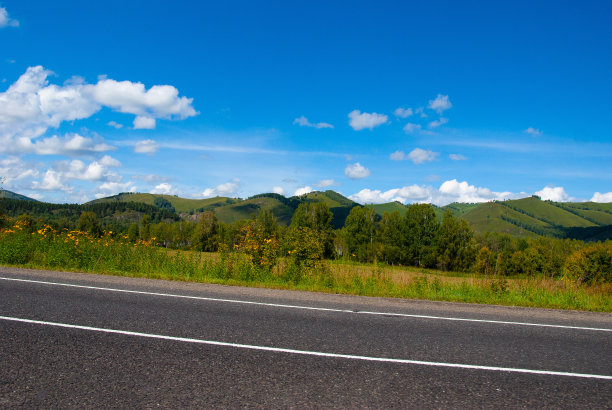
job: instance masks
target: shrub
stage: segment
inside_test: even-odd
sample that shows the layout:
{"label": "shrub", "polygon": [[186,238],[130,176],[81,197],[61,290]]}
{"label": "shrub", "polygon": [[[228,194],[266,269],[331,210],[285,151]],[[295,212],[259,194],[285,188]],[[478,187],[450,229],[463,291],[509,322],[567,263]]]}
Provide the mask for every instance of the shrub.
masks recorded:
{"label": "shrub", "polygon": [[565,276],[574,281],[591,285],[597,283],[612,283],[612,250],[610,246],[602,243],[596,243],[574,252],[566,260],[564,268]]}

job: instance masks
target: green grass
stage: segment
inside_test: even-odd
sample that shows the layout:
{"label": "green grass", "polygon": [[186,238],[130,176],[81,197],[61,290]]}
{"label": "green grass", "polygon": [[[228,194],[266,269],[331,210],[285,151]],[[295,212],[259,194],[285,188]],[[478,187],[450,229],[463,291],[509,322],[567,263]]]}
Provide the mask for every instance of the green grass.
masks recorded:
{"label": "green grass", "polygon": [[612,312],[612,285],[608,284],[591,287],[549,278],[493,278],[474,275],[367,264],[322,261],[309,268],[299,268],[289,259],[282,259],[272,270],[253,266],[246,255],[234,252],[220,255],[186,251],[173,251],[152,247],[145,243],[139,244],[126,243],[124,239],[107,236],[97,239],[81,233],[54,233],[47,231],[32,234],[18,230],[0,233],[0,265],[47,269],[54,269],[170,280],[301,290],[373,296],[424,299],[432,300]]}

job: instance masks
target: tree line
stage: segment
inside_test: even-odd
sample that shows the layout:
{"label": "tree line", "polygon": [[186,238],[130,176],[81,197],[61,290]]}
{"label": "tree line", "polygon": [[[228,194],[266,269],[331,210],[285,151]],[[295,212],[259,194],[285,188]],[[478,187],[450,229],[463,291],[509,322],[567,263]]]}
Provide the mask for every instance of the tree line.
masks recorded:
{"label": "tree line", "polygon": [[[543,237],[523,239],[497,233],[475,234],[466,220],[456,217],[448,210],[440,221],[433,206],[426,204],[411,204],[404,215],[396,211],[379,217],[372,207],[355,207],[351,209],[342,228],[334,230],[332,222],[335,216],[324,202],[298,204],[289,226],[281,226],[270,211],[262,210],[250,219],[227,224],[220,222],[212,211],[203,212],[195,222],[163,217],[167,211],[149,205],[128,203],[97,204],[102,209],[82,211],[75,227],[98,235],[105,228],[98,220],[103,208],[110,212],[116,212],[115,206],[130,209],[154,210],[153,217],[147,213],[121,230],[132,241],[145,240],[162,247],[228,254],[236,252],[246,253],[254,264],[266,268],[274,266],[280,258],[289,258],[294,269],[313,269],[324,260],[340,258],[362,262],[372,262],[449,271],[471,272],[487,275],[568,277],[579,282],[589,283],[612,282],[612,241],[588,243],[578,240]],[[0,224],[7,224],[8,218],[0,218]],[[39,221],[31,219],[33,228]]]}

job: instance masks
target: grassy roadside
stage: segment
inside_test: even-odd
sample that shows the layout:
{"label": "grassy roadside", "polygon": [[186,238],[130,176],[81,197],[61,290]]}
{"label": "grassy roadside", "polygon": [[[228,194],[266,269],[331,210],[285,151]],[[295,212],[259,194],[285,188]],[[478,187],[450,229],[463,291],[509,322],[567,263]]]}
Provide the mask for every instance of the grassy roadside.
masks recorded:
{"label": "grassy roadside", "polygon": [[306,266],[297,266],[288,258],[280,259],[272,269],[255,266],[244,253],[232,252],[224,254],[183,251],[171,251],[153,247],[148,243],[133,244],[109,235],[99,238],[93,238],[84,233],[70,232],[59,234],[42,231],[29,233],[6,231],[0,235],[0,265],[40,269],[54,269],[124,276],[207,283],[386,297],[409,298],[445,301],[608,312],[612,312],[612,283],[589,286],[577,284],[568,280],[539,277],[519,278],[505,278],[372,264],[359,264],[342,261],[322,261]]}

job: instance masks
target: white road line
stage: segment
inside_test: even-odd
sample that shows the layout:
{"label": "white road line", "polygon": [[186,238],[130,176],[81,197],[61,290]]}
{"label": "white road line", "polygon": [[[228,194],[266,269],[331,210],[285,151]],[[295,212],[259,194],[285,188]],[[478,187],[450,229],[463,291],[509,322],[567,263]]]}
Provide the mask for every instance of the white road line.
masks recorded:
{"label": "white road line", "polygon": [[291,309],[297,309],[330,312],[355,314],[412,318],[485,323],[509,325],[529,326],[580,330],[612,332],[612,329],[562,325],[522,322],[504,321],[483,319],[463,318],[437,316],[388,312],[358,311],[347,309],[342,309],[315,307],[260,302],[239,300],[194,296],[162,293],[133,290],[100,287],[33,280],[4,277],[0,277],[1,280],[31,283],[94,290],[106,291],[124,293],[189,299],[218,302],[276,307]]}
{"label": "white road line", "polygon": [[429,366],[505,372],[522,373],[555,376],[563,376],[609,380],[612,380],[612,376],[606,375],[589,374],[565,372],[501,367],[424,361],[353,355],[331,353],[272,347],[233,343],[171,336],[102,328],[43,321],[12,317],[0,316],[0,320],[23,323],[99,332],[173,341],[180,342],[201,344],[273,352],[294,354],[323,357],[380,362]]}

